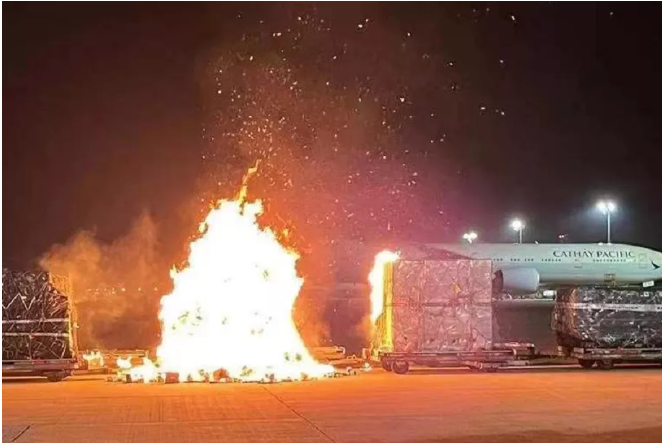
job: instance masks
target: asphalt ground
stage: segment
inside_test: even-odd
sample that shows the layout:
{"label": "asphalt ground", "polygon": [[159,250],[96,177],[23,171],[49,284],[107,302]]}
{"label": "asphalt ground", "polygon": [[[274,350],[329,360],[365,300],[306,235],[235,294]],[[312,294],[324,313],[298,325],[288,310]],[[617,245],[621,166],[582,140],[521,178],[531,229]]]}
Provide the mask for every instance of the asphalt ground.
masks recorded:
{"label": "asphalt ground", "polygon": [[41,379],[2,379],[3,442],[87,443],[92,442],[180,443],[191,442],[443,442],[461,443],[478,442],[516,443],[533,442],[568,443],[597,443],[662,442],[662,369],[637,367],[606,371],[571,368],[515,369],[492,374],[476,373],[463,370],[415,370],[403,376],[378,371],[351,377],[279,384],[127,384],[106,382],[102,376],[77,376],[59,383],[50,383]]}

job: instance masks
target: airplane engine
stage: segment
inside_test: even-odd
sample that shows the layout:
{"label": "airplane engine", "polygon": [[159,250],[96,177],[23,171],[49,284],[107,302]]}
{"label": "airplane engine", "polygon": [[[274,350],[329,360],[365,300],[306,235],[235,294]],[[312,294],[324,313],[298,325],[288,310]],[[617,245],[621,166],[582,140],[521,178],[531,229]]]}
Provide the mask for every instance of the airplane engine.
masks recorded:
{"label": "airplane engine", "polygon": [[540,276],[538,271],[534,268],[513,268],[500,270],[495,273],[495,288],[497,292],[506,292],[515,295],[531,294],[538,291],[540,280]]}

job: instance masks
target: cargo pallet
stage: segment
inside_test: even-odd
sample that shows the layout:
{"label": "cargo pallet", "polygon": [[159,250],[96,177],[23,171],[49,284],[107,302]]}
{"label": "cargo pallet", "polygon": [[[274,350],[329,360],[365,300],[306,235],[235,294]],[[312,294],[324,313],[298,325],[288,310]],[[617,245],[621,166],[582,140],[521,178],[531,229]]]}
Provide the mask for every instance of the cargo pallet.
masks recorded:
{"label": "cargo pallet", "polygon": [[464,367],[485,372],[496,372],[499,368],[509,366],[521,366],[526,364],[526,360],[532,359],[535,355],[535,347],[531,344],[511,344],[493,348],[489,350],[465,351],[419,352],[378,352],[378,358],[384,370],[398,374],[405,374],[409,371],[410,365],[416,365],[430,367]]}
{"label": "cargo pallet", "polygon": [[616,364],[625,363],[657,363],[662,364],[662,348],[607,348],[585,347],[561,347],[561,352],[564,356],[568,356],[577,359],[579,365],[583,368],[587,369],[595,367],[599,369],[612,369]]}

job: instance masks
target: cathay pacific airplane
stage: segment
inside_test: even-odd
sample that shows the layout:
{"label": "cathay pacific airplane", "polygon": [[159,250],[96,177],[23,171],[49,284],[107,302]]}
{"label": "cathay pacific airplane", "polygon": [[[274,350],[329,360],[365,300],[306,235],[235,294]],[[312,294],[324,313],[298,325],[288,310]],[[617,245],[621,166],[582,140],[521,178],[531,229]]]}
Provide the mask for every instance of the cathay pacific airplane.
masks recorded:
{"label": "cathay pacific airplane", "polygon": [[622,244],[475,244],[425,244],[425,249],[445,251],[459,256],[476,259],[491,259],[493,263],[496,279],[502,291],[514,294],[528,294],[536,292],[540,287],[551,287],[564,285],[603,284],[627,285],[638,284],[652,285],[655,281],[662,280],[662,253],[642,247]]}

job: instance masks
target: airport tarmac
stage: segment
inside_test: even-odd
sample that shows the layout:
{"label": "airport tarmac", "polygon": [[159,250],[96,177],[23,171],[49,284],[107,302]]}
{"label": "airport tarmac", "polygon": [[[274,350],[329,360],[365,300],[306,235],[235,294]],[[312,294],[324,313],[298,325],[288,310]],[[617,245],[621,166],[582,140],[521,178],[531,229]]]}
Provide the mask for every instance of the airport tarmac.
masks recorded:
{"label": "airport tarmac", "polygon": [[532,442],[569,443],[662,442],[662,368],[615,369],[611,371],[583,370],[576,368],[533,369],[529,368],[486,374],[455,370],[415,371],[403,376],[377,371],[352,377],[270,385],[250,384],[179,384],[171,385],[110,383],[99,377],[75,377],[59,383],[36,380],[3,379],[3,442],[96,443],[125,442],[147,443],[224,442],[435,442],[462,443],[477,442],[519,443]]}

